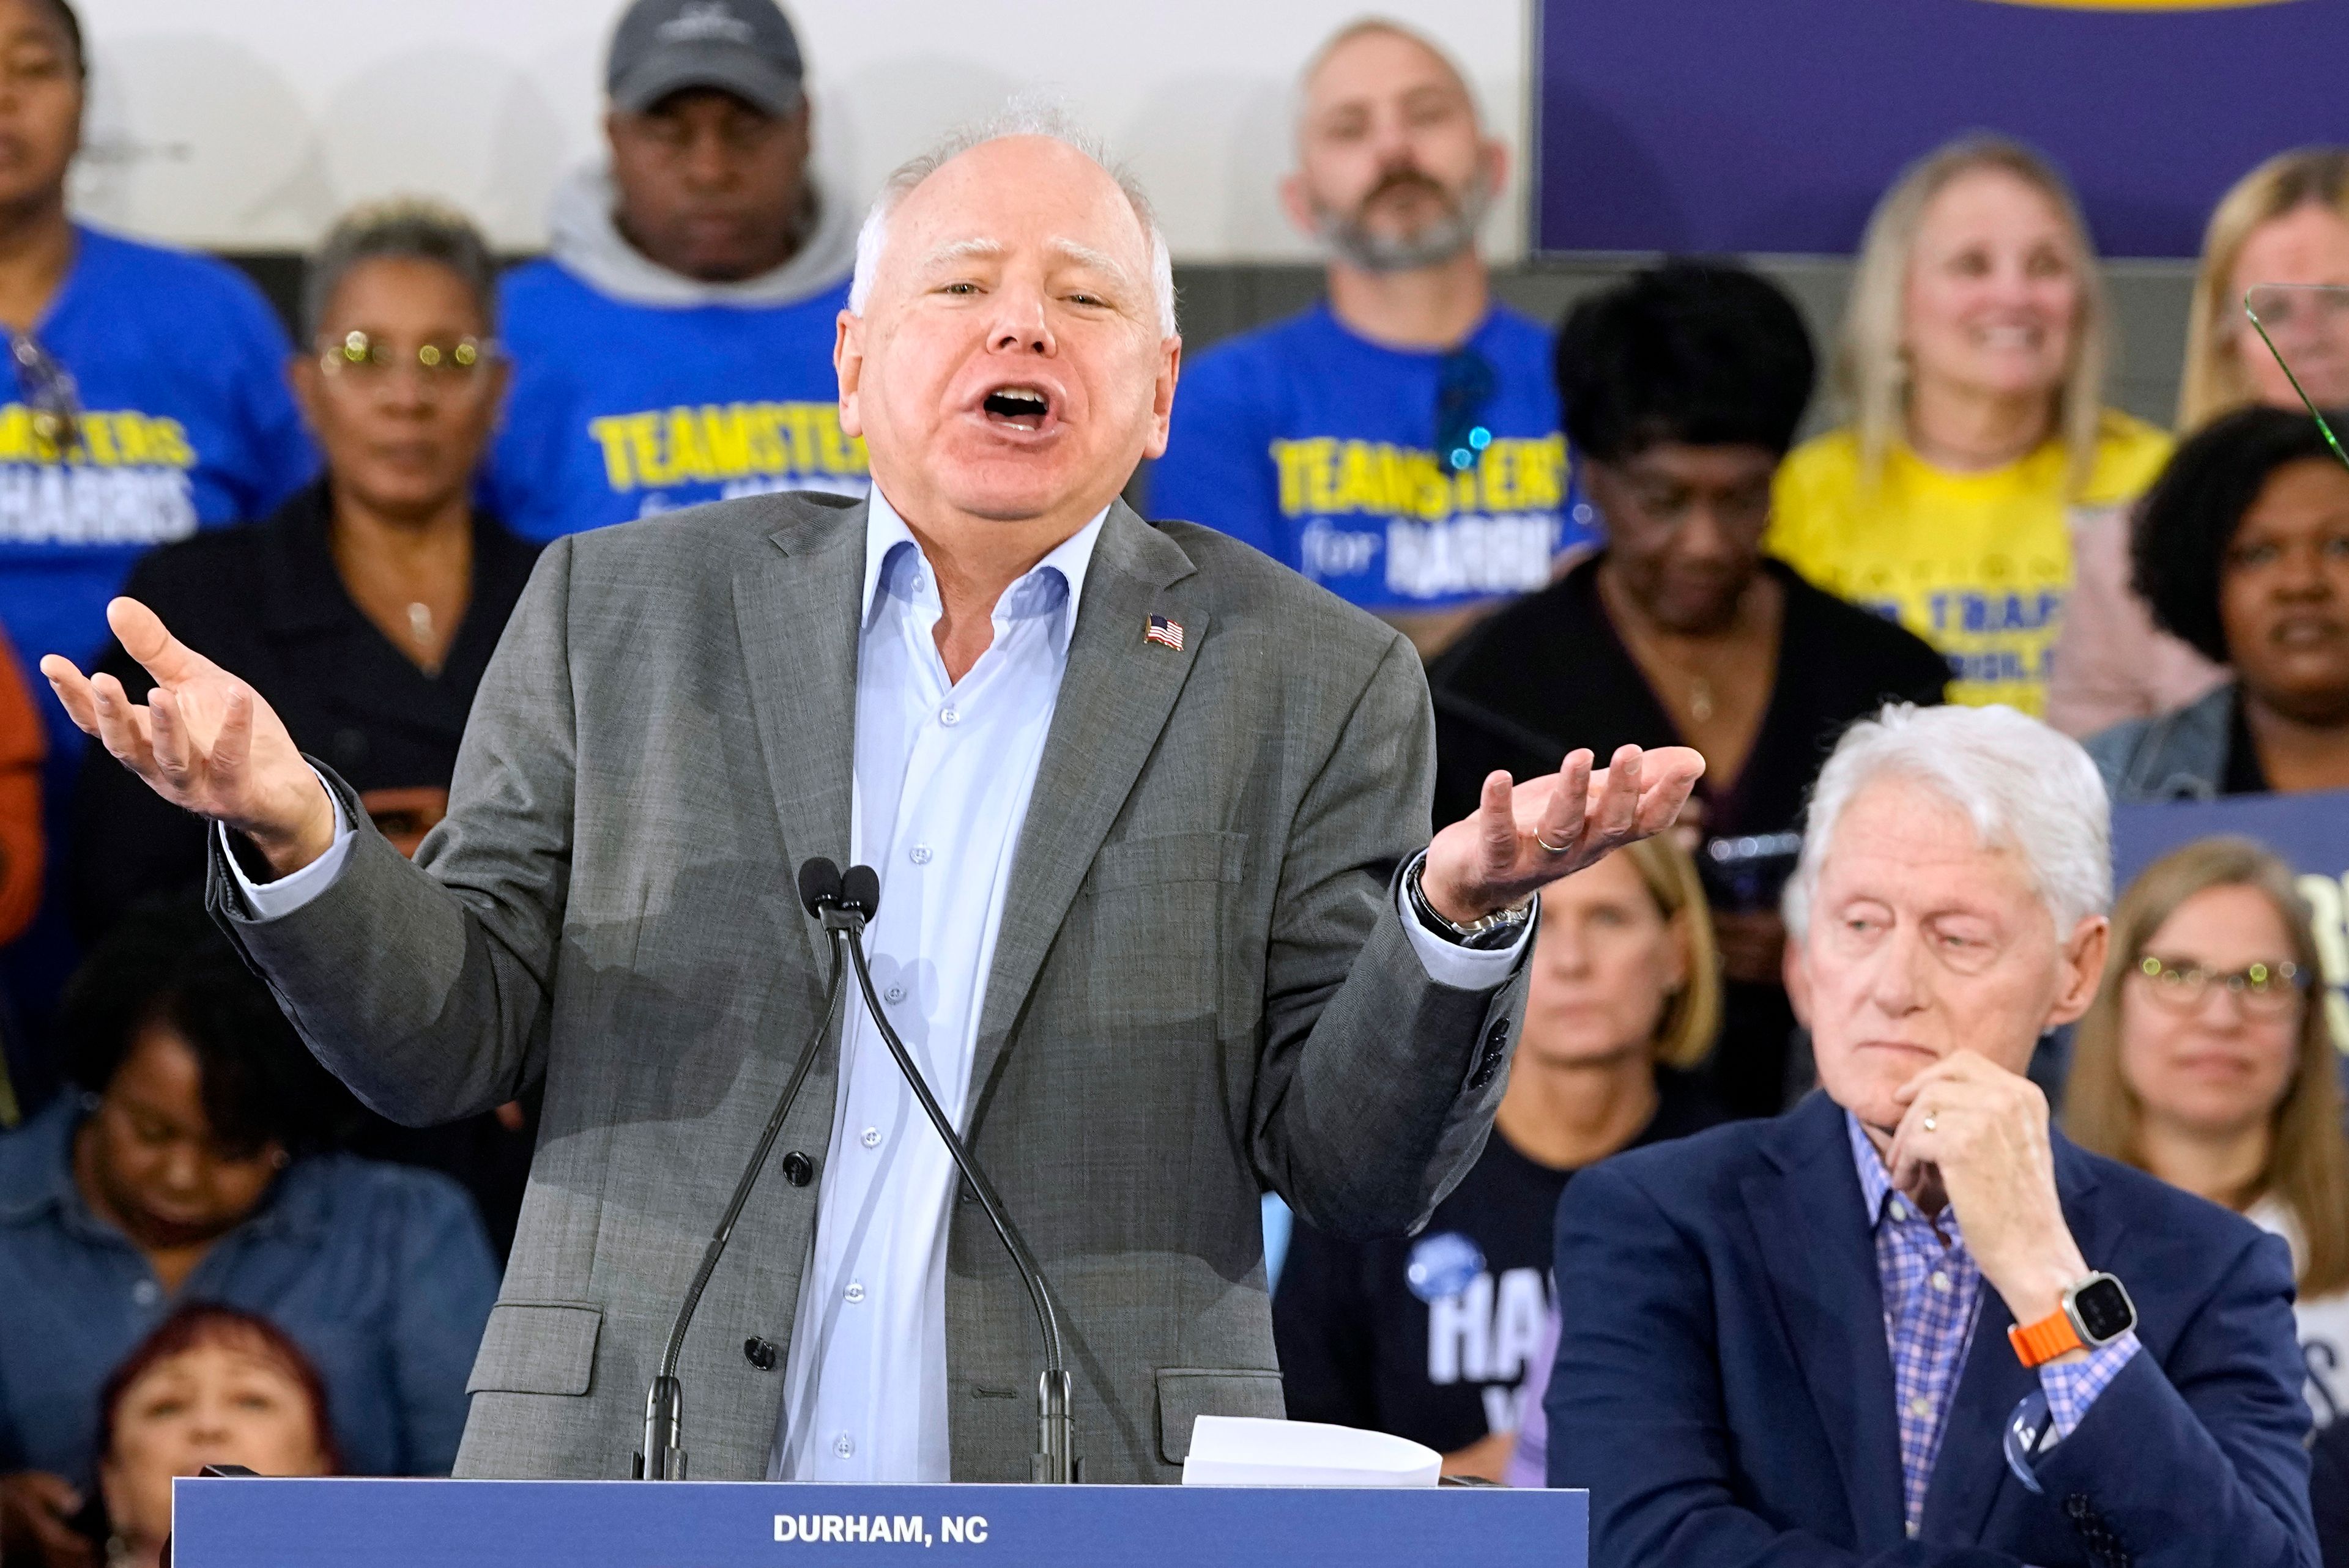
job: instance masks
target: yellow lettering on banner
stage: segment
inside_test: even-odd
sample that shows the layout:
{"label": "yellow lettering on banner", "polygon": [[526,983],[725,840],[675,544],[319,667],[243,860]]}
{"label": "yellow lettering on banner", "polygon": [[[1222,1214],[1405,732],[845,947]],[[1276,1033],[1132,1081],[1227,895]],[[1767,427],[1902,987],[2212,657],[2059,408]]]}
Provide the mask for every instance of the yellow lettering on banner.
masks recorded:
{"label": "yellow lettering on banner", "polygon": [[175,419],[166,418],[152,419],[150,429],[150,460],[182,469],[193,468],[195,456],[183,427]]}
{"label": "yellow lettering on banner", "polygon": [[117,466],[121,462],[114,438],[116,423],[119,416],[98,412],[85,413],[79,423],[81,439],[91,461],[104,467]]}
{"label": "yellow lettering on banner", "polygon": [[673,476],[660,447],[659,415],[649,411],[624,416],[624,421],[638,484],[657,486],[670,482]]}
{"label": "yellow lettering on banner", "polygon": [[740,478],[750,472],[748,426],[750,411],[744,404],[737,403],[725,407],[705,406],[701,410],[705,443],[714,477],[724,479]]}
{"label": "yellow lettering on banner", "polygon": [[23,463],[33,459],[33,441],[28,411],[20,404],[11,402],[0,413],[0,461]]}
{"label": "yellow lettering on banner", "polygon": [[1284,516],[1300,516],[1306,511],[1306,473],[1310,462],[1304,449],[1305,442],[1277,440],[1270,444],[1270,453],[1278,469],[1279,508]]}
{"label": "yellow lettering on banner", "polygon": [[601,447],[609,487],[616,492],[627,491],[636,487],[629,459],[629,444],[626,418],[617,417],[603,417],[591,420],[587,426],[588,433]]}
{"label": "yellow lettering on banner", "polygon": [[150,461],[150,442],[146,421],[138,414],[127,411],[109,417],[110,440],[118,461],[126,466],[142,466]]}
{"label": "yellow lettering on banner", "polygon": [[1489,512],[1509,511],[1517,509],[1517,477],[1520,453],[1528,443],[1514,438],[1497,438],[1492,441],[1482,456],[1478,469],[1481,484],[1483,510]]}
{"label": "yellow lettering on banner", "polygon": [[811,404],[794,402],[773,405],[781,425],[789,428],[791,450],[788,464],[790,469],[802,472],[812,470],[815,465],[815,439],[810,427]]}
{"label": "yellow lettering on banner", "polygon": [[1540,441],[1522,442],[1519,459],[1518,488],[1519,506],[1529,511],[1556,509],[1563,502],[1567,459],[1563,436],[1552,436]]}
{"label": "yellow lettering on banner", "polygon": [[1330,438],[1318,438],[1305,443],[1308,455],[1306,487],[1308,506],[1311,511],[1319,513],[1335,512],[1340,507],[1337,483],[1337,441]]}
{"label": "yellow lettering on banner", "polygon": [[763,474],[773,474],[789,471],[788,449],[777,428],[777,406],[769,400],[746,406],[743,422],[747,439],[747,461],[752,470]]}
{"label": "yellow lettering on banner", "polygon": [[1339,486],[1340,509],[1352,511],[1381,511],[1386,509],[1376,464],[1375,450],[1369,442],[1349,439],[1342,444]]}

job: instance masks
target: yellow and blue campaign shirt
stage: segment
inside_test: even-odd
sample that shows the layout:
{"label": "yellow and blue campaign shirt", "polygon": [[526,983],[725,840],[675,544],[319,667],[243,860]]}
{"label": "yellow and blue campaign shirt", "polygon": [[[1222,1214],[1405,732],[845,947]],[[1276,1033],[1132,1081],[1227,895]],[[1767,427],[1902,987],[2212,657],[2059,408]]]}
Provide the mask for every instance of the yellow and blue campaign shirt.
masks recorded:
{"label": "yellow and blue campaign shirt", "polygon": [[707,501],[771,490],[810,489],[862,496],[868,485],[864,442],[841,432],[832,357],[837,315],[846,303],[847,279],[796,303],[778,305],[648,304],[602,293],[550,257],[512,270],[502,284],[501,336],[514,365],[514,387],[484,488],[486,510],[534,542]]}
{"label": "yellow and blue campaign shirt", "polygon": [[1572,481],[1552,376],[1550,334],[1534,320],[1496,305],[1464,345],[1492,366],[1495,390],[1480,418],[1494,437],[1473,469],[1454,475],[1439,465],[1434,449],[1443,351],[1396,349],[1370,341],[1341,325],[1325,302],[1304,313],[1217,345],[1183,372],[1175,399],[1168,450],[1150,472],[1152,515],[1198,521],[1245,541],[1361,607],[1384,614],[1439,610],[1530,591],[1547,583],[1559,552],[1591,536],[1592,514]]}
{"label": "yellow and blue campaign shirt", "polygon": [[75,443],[63,452],[38,434],[11,366],[0,370],[0,614],[49,725],[52,785],[68,774],[83,754],[82,739],[36,673],[37,659],[56,651],[87,665],[109,636],[102,611],[145,550],[205,528],[264,516],[313,475],[317,462],[286,386],[291,344],[279,320],[252,284],[229,265],[77,226],[75,260],[33,339],[74,378],[80,414]]}

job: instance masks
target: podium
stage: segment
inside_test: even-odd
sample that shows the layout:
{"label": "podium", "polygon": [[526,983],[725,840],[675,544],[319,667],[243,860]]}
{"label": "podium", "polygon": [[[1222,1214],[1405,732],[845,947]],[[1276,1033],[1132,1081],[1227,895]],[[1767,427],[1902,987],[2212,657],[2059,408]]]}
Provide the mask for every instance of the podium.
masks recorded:
{"label": "podium", "polygon": [[1153,1486],[845,1486],[801,1483],[346,1480],[183,1479],[174,1482],[173,1568],[800,1568],[918,1563],[931,1568],[1049,1563],[1074,1568],[1423,1568],[1432,1563],[1471,1561],[1482,1568],[1586,1568],[1588,1517],[1587,1492],[1467,1488],[1370,1490]]}

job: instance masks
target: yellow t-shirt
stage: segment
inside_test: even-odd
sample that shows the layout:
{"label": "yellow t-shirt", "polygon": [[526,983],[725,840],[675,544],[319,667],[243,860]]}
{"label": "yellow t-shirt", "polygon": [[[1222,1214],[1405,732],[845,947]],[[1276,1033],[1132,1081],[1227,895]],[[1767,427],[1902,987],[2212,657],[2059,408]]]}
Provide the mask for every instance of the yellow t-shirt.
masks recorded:
{"label": "yellow t-shirt", "polygon": [[2168,459],[2172,441],[2166,433],[2118,411],[2107,410],[2086,491],[2067,501],[2065,449],[2055,439],[2003,469],[1974,473],[1946,472],[1925,462],[1902,443],[1889,450],[1878,485],[1864,490],[1855,434],[1845,428],[1813,439],[1792,452],[1777,474],[1767,547],[1819,586],[1903,624],[1943,653],[1951,663],[1951,700],[1971,704],[2005,703],[2034,716],[2044,714],[2050,659],[2073,574],[2069,509],[2127,504],[2146,490]]}

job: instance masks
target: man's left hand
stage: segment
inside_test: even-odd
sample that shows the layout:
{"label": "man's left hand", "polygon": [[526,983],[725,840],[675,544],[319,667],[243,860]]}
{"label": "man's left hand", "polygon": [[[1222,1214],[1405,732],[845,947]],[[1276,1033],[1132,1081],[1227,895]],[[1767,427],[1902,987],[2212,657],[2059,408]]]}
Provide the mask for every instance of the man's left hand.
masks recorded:
{"label": "man's left hand", "polygon": [[1517,783],[1504,770],[1487,776],[1476,813],[1443,830],[1429,845],[1421,890],[1437,913],[1462,925],[1517,903],[1542,887],[1594,863],[1614,849],[1670,828],[1704,769],[1702,757],[1691,748],[1671,747],[1647,750],[1628,744],[1616,751],[1609,768],[1593,772],[1593,753],[1580,748],[1568,755],[1558,773]]}
{"label": "man's left hand", "polygon": [[1945,1196],[1982,1276],[1999,1292],[2020,1326],[2034,1323],[2060,1310],[2063,1293],[2090,1272],[2063,1214],[2054,1180],[2047,1101],[2036,1085],[1972,1052],[1960,1050],[1924,1069],[1893,1095],[1906,1109],[1886,1156],[1894,1185],[1930,1214]]}

